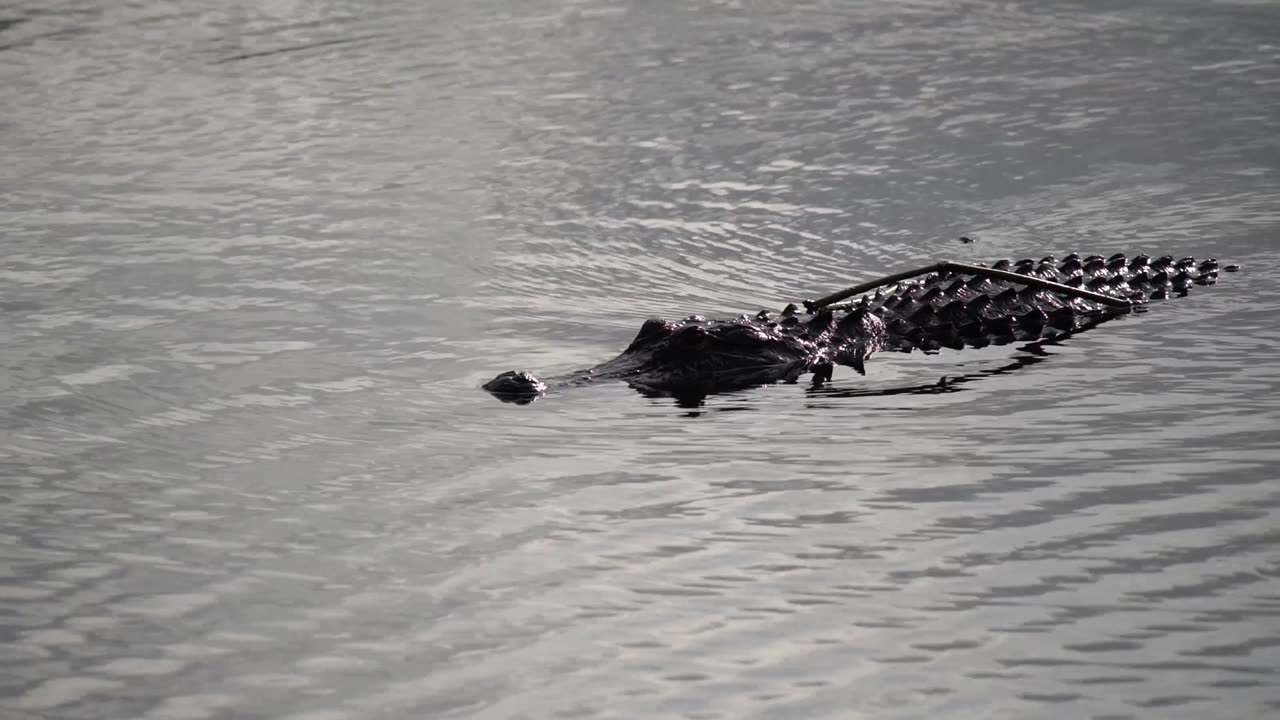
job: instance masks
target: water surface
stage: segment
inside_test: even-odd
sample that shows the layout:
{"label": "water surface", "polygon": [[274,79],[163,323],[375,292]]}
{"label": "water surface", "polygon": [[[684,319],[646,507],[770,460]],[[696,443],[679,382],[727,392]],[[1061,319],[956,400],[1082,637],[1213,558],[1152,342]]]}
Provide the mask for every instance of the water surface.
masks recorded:
{"label": "water surface", "polygon": [[[0,226],[5,254],[0,269],[0,608],[0,708],[6,718],[635,718],[955,717],[1258,718],[1280,711],[1280,492],[1274,468],[1280,459],[1280,308],[1271,279],[1280,263],[1280,11],[1266,3],[715,2],[425,3],[143,1],[123,4],[12,1],[0,9]],[[941,258],[979,261],[1074,252],[1198,255],[1245,267],[1217,284],[1053,346],[875,357],[864,378],[844,369],[825,392],[787,384],[716,397],[692,409],[611,383],[560,393],[524,407],[496,403],[477,387],[500,370],[566,371],[612,357],[648,317],[750,313]]]}

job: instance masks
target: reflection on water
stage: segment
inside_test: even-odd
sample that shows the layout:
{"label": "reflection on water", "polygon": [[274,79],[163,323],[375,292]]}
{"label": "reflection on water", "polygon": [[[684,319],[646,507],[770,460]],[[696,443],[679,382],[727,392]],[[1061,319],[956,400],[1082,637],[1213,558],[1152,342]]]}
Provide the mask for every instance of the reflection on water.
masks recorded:
{"label": "reflection on water", "polygon": [[[410,3],[146,1],[120,6],[62,0],[0,9],[1,187],[0,330],[0,521],[0,716],[17,718],[748,717],[1264,717],[1280,710],[1277,445],[1280,323],[1269,276],[1279,262],[1276,161],[1280,12],[1249,3],[1026,7],[992,3]],[[553,372],[589,366],[618,353],[646,317],[750,313],[942,258],[980,261],[1074,251],[1214,256],[1245,267],[1212,287],[1058,343],[876,358],[863,378],[846,370],[820,391],[785,384],[714,397],[695,410],[603,383],[517,407],[493,402],[478,385],[512,366]]]}

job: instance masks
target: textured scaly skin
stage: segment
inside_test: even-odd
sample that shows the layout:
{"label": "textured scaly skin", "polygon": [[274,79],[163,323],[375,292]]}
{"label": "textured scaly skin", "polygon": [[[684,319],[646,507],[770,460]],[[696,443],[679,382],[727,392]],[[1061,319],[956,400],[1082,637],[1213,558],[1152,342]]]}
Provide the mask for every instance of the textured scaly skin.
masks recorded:
{"label": "textured scaly skin", "polygon": [[[484,387],[504,401],[528,402],[547,388],[618,379],[651,394],[702,395],[797,378],[812,371],[819,381],[829,378],[833,364],[848,365],[863,373],[865,360],[875,352],[952,349],[1053,338],[1072,334],[1129,310],[1045,290],[1025,287],[1010,282],[941,271],[898,284],[852,301],[811,312],[790,305],[777,315],[765,311],[729,320],[709,320],[695,315],[676,322],[649,320],[622,355],[594,367],[546,380],[546,386],[528,373],[503,373]],[[1219,270],[1217,261],[1185,258],[1112,255],[1108,258],[1072,256],[997,262],[990,266],[1134,301],[1137,305],[1186,293],[1192,285],[1215,283]]]}

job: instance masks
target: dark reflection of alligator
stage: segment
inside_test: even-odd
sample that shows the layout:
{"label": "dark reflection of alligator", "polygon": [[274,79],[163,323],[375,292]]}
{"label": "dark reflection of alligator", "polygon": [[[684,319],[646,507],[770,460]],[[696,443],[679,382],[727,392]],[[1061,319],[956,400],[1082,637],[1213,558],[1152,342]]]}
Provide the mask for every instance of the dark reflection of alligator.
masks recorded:
{"label": "dark reflection of alligator", "polygon": [[[1191,285],[1216,282],[1218,262],[1182,258],[1114,255],[1110,257],[1070,255],[1062,259],[1001,261],[988,267],[946,262],[890,276],[798,307],[790,304],[776,316],[766,311],[729,320],[709,320],[696,315],[674,322],[653,319],[645,322],[635,339],[618,357],[588,369],[541,381],[527,372],[504,372],[483,387],[505,402],[529,403],[548,389],[620,379],[646,395],[675,397],[685,405],[711,394],[778,382],[792,382],[810,372],[818,386],[830,379],[834,365],[847,365],[864,374],[864,363],[874,352],[951,349],[1057,338],[1080,332],[1151,301],[1186,293]],[[839,301],[875,289],[852,303]]]}

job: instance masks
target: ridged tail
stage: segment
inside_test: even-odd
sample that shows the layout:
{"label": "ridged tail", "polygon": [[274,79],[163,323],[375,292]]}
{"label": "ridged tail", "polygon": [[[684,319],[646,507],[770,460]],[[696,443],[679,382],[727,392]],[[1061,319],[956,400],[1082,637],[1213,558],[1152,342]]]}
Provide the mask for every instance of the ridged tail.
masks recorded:
{"label": "ridged tail", "polygon": [[[973,347],[1064,336],[1127,312],[1128,308],[1117,308],[1047,290],[1025,287],[1007,280],[968,276],[943,270],[899,285],[854,304],[853,312],[877,316],[885,325],[885,339],[881,349],[902,351]],[[1051,256],[1039,260],[1001,261],[990,266],[1142,303],[1187,293],[1191,286],[1216,283],[1219,267],[1215,259],[1197,263],[1193,257],[1182,258],[1114,255],[1109,258],[1071,254],[1059,260]]]}

